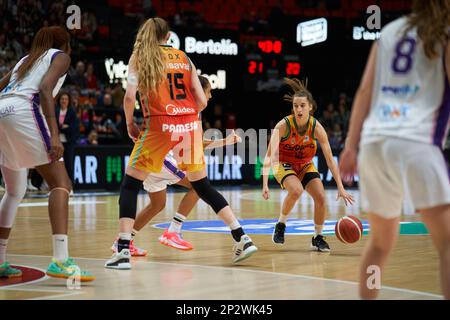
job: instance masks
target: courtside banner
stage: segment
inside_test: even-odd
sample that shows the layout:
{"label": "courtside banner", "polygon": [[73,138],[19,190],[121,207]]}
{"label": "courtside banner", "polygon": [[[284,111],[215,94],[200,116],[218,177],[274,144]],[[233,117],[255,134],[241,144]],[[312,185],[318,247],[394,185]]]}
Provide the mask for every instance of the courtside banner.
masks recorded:
{"label": "courtside banner", "polygon": [[[75,150],[73,180],[75,190],[99,190],[118,191],[129,159],[132,148],[130,146],[111,146],[77,146]],[[222,153],[210,152],[205,154],[206,170],[209,178],[214,185],[261,185],[262,181],[261,173],[263,159],[257,155],[249,159],[248,152],[244,155],[240,154],[234,148],[224,148]],[[326,162],[320,151],[313,161],[320,173],[325,186],[335,186],[334,180],[330,171],[327,167]],[[338,156],[341,150],[334,150],[335,160],[339,161]],[[271,173],[269,180],[273,185],[277,183]]]}

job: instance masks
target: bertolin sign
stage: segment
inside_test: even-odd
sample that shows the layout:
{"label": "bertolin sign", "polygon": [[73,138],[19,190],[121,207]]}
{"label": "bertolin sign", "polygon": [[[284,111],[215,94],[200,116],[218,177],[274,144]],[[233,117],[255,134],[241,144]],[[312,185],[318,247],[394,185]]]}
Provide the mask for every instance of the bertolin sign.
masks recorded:
{"label": "bertolin sign", "polygon": [[324,18],[316,19],[304,22],[299,23],[297,27],[297,43],[301,43],[302,46],[307,46],[318,43],[323,42],[327,40],[327,20]]}
{"label": "bertolin sign", "polygon": [[[238,55],[238,47],[237,43],[232,42],[232,40],[223,38],[219,40],[212,39],[204,40],[199,40],[193,36],[186,36],[184,39],[184,51],[187,53],[203,54],[218,55]],[[181,41],[179,37],[175,32],[171,31],[169,39],[167,43],[171,45],[176,49],[180,49]]]}

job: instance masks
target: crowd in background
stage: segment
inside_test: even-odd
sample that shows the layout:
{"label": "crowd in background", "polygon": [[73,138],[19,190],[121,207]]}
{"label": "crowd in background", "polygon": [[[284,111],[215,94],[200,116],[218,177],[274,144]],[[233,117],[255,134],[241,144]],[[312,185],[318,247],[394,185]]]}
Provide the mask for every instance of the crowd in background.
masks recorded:
{"label": "crowd in background", "polygon": [[[124,90],[121,83],[110,83],[103,81],[93,61],[89,61],[89,46],[96,42],[98,35],[98,25],[95,14],[90,11],[82,12],[81,29],[71,33],[72,64],[67,74],[65,84],[56,99],[56,111],[62,138],[66,150],[65,158],[73,158],[75,145],[119,144],[131,144],[127,134],[123,110],[123,102]],[[66,14],[64,9],[69,5],[69,1],[59,0],[55,1],[43,0],[0,0],[0,77],[6,75],[29,50],[35,33],[43,26],[56,25],[65,25]],[[336,100],[321,106],[315,116],[323,125],[327,131],[332,149],[342,148],[349,121],[349,99],[343,92]],[[214,100],[202,118],[204,129],[215,128],[225,134],[225,130],[237,127],[237,115],[228,104],[224,107],[223,102]],[[178,26],[189,25],[202,25],[206,23],[200,16],[193,13],[171,16],[171,23]],[[263,21],[251,13],[242,20],[239,28],[244,32],[252,32],[267,25],[267,21]],[[275,9],[268,19],[278,26],[283,14]],[[137,111],[136,122],[141,123],[142,119]],[[70,160],[67,166],[71,173],[72,165]],[[266,124],[268,128],[274,123],[270,121]],[[156,14],[150,9],[151,14]]]}

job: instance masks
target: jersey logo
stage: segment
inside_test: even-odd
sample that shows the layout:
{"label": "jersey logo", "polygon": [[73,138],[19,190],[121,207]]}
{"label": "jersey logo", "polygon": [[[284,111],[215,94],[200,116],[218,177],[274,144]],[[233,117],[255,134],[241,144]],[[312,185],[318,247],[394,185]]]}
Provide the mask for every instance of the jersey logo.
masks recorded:
{"label": "jersey logo", "polygon": [[179,115],[190,114],[195,113],[195,110],[192,108],[182,107],[178,107],[172,104],[168,104],[165,108],[168,115],[173,115],[171,116]]}

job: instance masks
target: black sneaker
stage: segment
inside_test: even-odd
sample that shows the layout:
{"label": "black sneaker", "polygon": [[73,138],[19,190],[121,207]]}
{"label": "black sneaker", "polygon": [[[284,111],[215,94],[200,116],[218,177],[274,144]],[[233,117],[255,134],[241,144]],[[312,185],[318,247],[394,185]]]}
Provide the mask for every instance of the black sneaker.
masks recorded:
{"label": "black sneaker", "polygon": [[280,222],[278,222],[275,226],[273,234],[272,239],[275,244],[284,244],[285,241],[284,236],[286,226],[284,223]]}
{"label": "black sneaker", "polygon": [[321,235],[317,235],[317,236],[312,238],[312,240],[311,249],[316,250],[320,252],[330,252],[330,248],[327,242],[325,241],[323,236]]}

